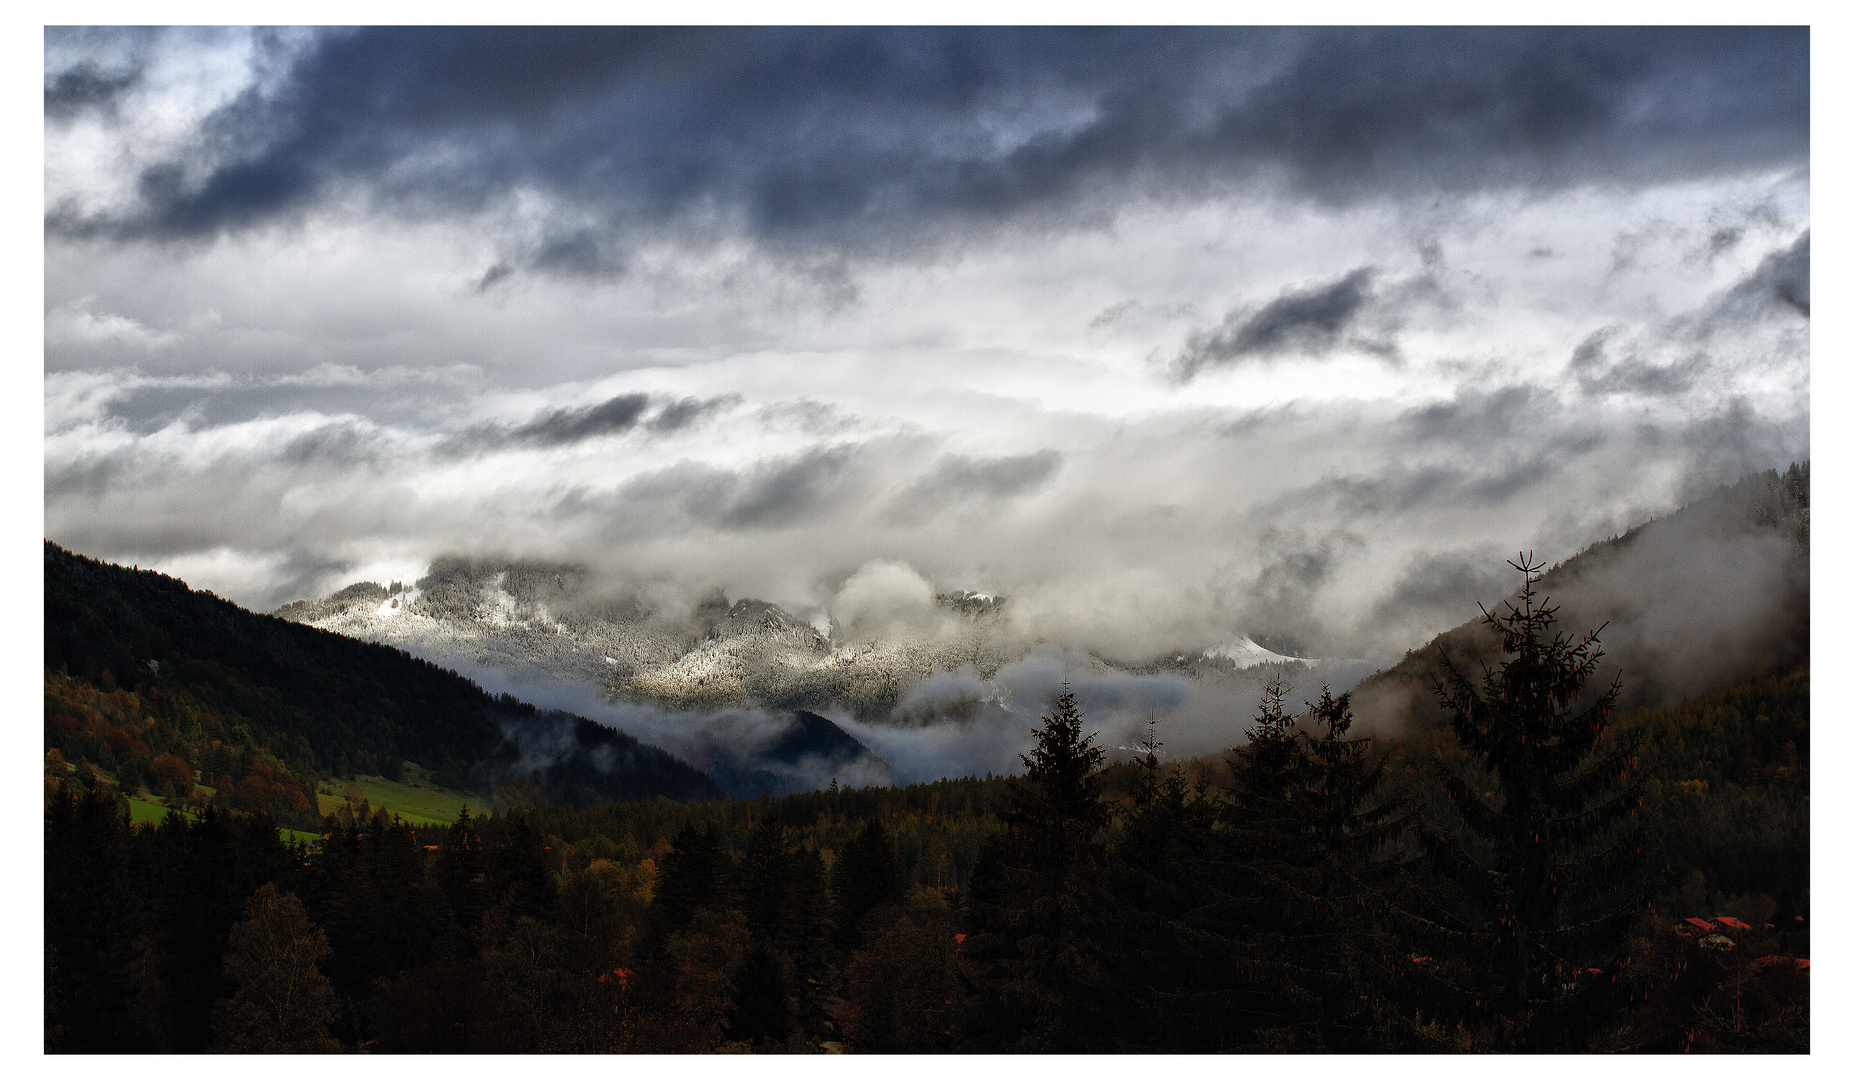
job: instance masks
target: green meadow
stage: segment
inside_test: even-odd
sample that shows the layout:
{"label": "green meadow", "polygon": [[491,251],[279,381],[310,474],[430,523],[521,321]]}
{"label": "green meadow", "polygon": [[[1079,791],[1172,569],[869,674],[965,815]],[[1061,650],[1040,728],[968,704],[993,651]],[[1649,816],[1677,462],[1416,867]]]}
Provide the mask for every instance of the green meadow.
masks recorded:
{"label": "green meadow", "polygon": [[[156,825],[163,821],[169,813],[176,812],[157,801],[139,797],[130,797],[128,801],[131,814],[131,819],[134,824],[145,824]],[[191,820],[195,819],[195,815],[184,811],[178,811]]]}
{"label": "green meadow", "polygon": [[353,779],[324,782],[318,792],[318,809],[325,814],[337,812],[348,802],[363,799],[373,808],[381,808],[413,824],[426,825],[450,824],[460,816],[463,808],[468,806],[472,815],[481,816],[489,811],[489,804],[477,797],[432,784],[429,771],[408,761],[403,767],[403,782],[394,782],[379,776],[357,776]]}

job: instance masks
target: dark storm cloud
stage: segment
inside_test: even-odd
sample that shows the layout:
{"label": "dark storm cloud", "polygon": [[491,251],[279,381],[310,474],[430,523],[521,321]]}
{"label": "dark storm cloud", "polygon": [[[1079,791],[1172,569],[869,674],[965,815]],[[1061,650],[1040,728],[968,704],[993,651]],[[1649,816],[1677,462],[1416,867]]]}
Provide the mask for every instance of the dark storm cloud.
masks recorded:
{"label": "dark storm cloud", "polygon": [[[548,196],[562,214],[510,264],[593,275],[624,265],[615,234],[700,217],[738,222],[762,240],[856,242],[885,248],[900,238],[931,239],[951,223],[986,223],[1032,211],[1068,212],[1106,190],[1207,193],[1261,175],[1325,201],[1489,188],[1555,189],[1591,180],[1661,180],[1807,163],[1809,35],[1805,28],[1539,29],[437,28],[329,30],[205,121],[188,144],[141,172],[139,205],[105,210],[52,207],[47,226],[57,234],[205,236],[289,218],[356,189],[384,211],[414,218],[486,209],[519,189]],[[47,74],[48,109],[119,93],[113,73],[74,62]]]}
{"label": "dark storm cloud", "polygon": [[740,394],[729,394],[706,399],[687,397],[666,403],[649,422],[648,426],[653,432],[668,433],[679,431],[694,425],[709,416],[742,403],[744,399]]}
{"label": "dark storm cloud", "polygon": [[1810,317],[1810,232],[1804,232],[1792,245],[1765,258],[1751,275],[1734,287],[1727,300],[1749,306],[1759,301],[1785,306],[1806,318]]}
{"label": "dark storm cloud", "polygon": [[[165,31],[154,28],[47,27],[47,77],[44,89],[45,118],[55,123],[68,122],[89,112],[115,117],[121,97],[145,83],[148,53]],[[81,56],[67,66],[59,66],[59,50],[66,56]]]}
{"label": "dark storm cloud", "polygon": [[1051,448],[1025,455],[989,458],[974,458],[962,455],[945,455],[927,475],[896,494],[889,504],[887,518],[898,522],[913,523],[924,521],[951,507],[977,500],[992,501],[1008,499],[1034,490],[1046,484],[1060,467],[1063,456]]}
{"label": "dark storm cloud", "polygon": [[1677,29],[1634,31],[1576,30],[1429,30],[1409,28],[1364,32],[1330,31],[1221,125],[1232,141],[1267,147],[1307,185],[1338,196],[1392,178],[1421,177],[1442,190],[1479,186],[1551,187],[1606,173],[1658,179],[1754,162],[1804,159],[1808,128],[1807,31],[1747,34]]}
{"label": "dark storm cloud", "polygon": [[119,95],[137,84],[141,77],[140,69],[107,70],[94,63],[83,63],[62,72],[45,87],[44,105],[47,118],[56,121],[67,120],[87,110],[105,110],[112,106]]}
{"label": "dark storm cloud", "polygon": [[547,410],[524,424],[484,423],[455,433],[444,440],[439,452],[451,457],[475,455],[517,445],[560,447],[640,429],[655,435],[669,435],[685,430],[716,414],[741,403],[741,395],[729,394],[708,398],[683,397],[658,402],[655,414],[645,420],[654,400],[645,392],[619,395],[593,406]]}
{"label": "dark storm cloud", "polygon": [[555,410],[513,429],[510,434],[515,440],[546,446],[559,446],[605,435],[625,432],[635,427],[649,403],[648,395],[640,393],[615,396],[598,405],[583,408]]}
{"label": "dark storm cloud", "polygon": [[1328,284],[1287,291],[1255,312],[1231,311],[1217,329],[1192,334],[1173,362],[1172,369],[1176,378],[1186,382],[1206,367],[1223,366],[1251,358],[1273,356],[1290,350],[1317,354],[1334,348],[1367,303],[1374,269],[1363,266]]}

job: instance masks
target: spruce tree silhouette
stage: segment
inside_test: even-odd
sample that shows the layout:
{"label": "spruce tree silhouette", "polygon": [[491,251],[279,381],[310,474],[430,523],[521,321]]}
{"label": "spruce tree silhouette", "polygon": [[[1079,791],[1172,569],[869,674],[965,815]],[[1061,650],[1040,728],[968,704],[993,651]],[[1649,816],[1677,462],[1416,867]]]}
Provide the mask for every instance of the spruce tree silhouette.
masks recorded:
{"label": "spruce tree silhouette", "polygon": [[1108,943],[1109,983],[1117,989],[1118,1003],[1110,1010],[1115,1050],[1133,1052],[1186,1052],[1225,1048],[1227,996],[1220,991],[1228,971],[1205,961],[1218,942],[1198,925],[1205,908],[1217,904],[1204,873],[1204,855],[1215,841],[1216,802],[1203,785],[1190,785],[1178,768],[1163,765],[1156,721],[1149,720],[1136,763],[1140,773],[1108,860],[1106,878],[1112,897]]}
{"label": "spruce tree silhouette", "polygon": [[1484,673],[1478,689],[1445,658],[1446,679],[1436,689],[1467,759],[1463,767],[1441,766],[1441,781],[1463,829],[1450,835],[1421,820],[1416,832],[1435,870],[1449,884],[1442,907],[1415,924],[1428,932],[1438,961],[1424,968],[1440,1010],[1477,1024],[1490,1048],[1531,1051],[1583,1049],[1612,994],[1623,958],[1617,948],[1640,909],[1640,843],[1630,820],[1641,800],[1642,781],[1631,752],[1612,735],[1611,714],[1621,690],[1620,674],[1600,695],[1578,705],[1601,660],[1600,627],[1574,639],[1555,628],[1557,608],[1534,591],[1545,565],[1525,554],[1511,564],[1525,579],[1517,599],[1502,613],[1483,610],[1485,622],[1500,633],[1507,661]]}
{"label": "spruce tree silhouette", "polygon": [[1103,834],[1109,814],[1100,797],[1103,751],[1083,729],[1078,697],[1065,685],[1035,734],[1035,747],[1022,758],[1028,771],[1011,785],[1005,820],[1008,830],[991,843],[975,868],[967,917],[975,931],[965,944],[976,982],[967,1035],[974,1048],[1027,1052],[1080,1052],[1110,1046],[1103,1002],[1106,986],[1103,944],[1106,908]]}

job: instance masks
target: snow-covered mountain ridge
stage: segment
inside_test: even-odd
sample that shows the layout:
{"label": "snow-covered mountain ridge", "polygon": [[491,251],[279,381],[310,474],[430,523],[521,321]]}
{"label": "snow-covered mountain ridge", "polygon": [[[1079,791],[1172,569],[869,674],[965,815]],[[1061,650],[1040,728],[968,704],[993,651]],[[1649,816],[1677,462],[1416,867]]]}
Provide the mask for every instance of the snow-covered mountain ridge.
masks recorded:
{"label": "snow-covered mountain ridge", "polygon": [[[518,679],[594,684],[610,700],[650,703],[671,710],[752,707],[844,711],[867,723],[894,720],[912,688],[938,675],[965,671],[982,683],[1044,644],[1015,634],[1007,619],[1008,599],[966,590],[935,595],[933,619],[875,634],[853,634],[833,625],[830,635],[771,603],[745,598],[729,602],[717,591],[685,618],[663,618],[634,599],[598,599],[582,569],[571,565],[443,559],[412,587],[359,582],[319,600],[290,603],[275,612],[280,616],[364,640],[386,643],[450,666],[502,669]],[[1196,683],[1242,688],[1260,685],[1275,666],[1311,667],[1323,662],[1272,652],[1243,635],[1225,643],[1132,666],[1091,657],[1093,670],[1182,676]],[[1348,683],[1365,674],[1337,668],[1330,674]]]}

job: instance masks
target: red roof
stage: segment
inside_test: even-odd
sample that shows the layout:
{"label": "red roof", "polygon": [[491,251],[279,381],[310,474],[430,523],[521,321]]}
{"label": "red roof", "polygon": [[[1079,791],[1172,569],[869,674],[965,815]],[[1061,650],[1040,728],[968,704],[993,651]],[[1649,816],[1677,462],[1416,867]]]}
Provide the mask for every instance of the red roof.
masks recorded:
{"label": "red roof", "polygon": [[1734,929],[1745,930],[1751,929],[1750,925],[1730,916],[1718,916],[1716,920],[1718,924]]}
{"label": "red roof", "polygon": [[1711,922],[1705,919],[1696,917],[1685,918],[1684,922],[1704,931],[1710,932],[1716,929],[1715,925]]}

